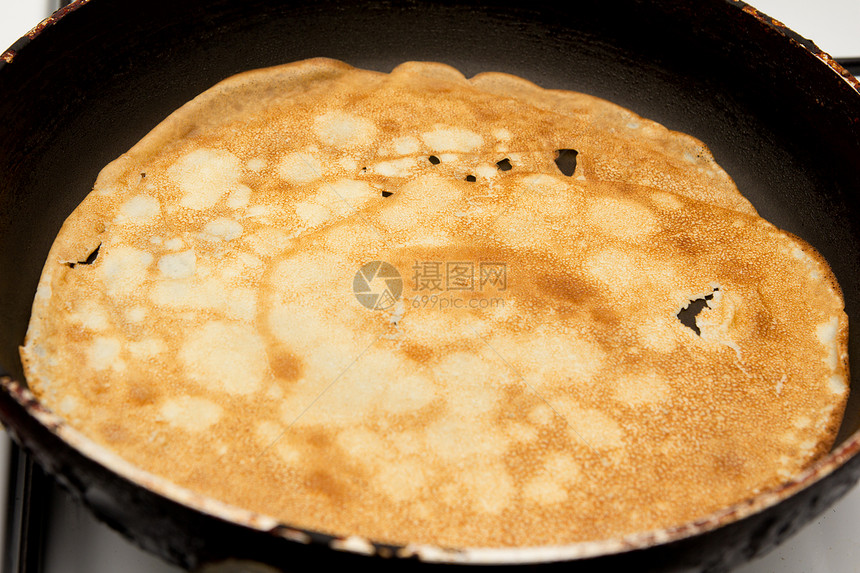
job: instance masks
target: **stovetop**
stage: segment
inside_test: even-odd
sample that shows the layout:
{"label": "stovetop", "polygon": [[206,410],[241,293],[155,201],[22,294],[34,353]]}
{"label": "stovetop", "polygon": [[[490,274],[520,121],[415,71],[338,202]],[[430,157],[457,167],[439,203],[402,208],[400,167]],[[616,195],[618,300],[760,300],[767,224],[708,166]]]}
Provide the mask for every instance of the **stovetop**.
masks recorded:
{"label": "stovetop", "polygon": [[[38,572],[53,573],[177,573],[182,571],[140,550],[111,529],[95,520],[88,511],[74,502],[50,480],[46,480],[44,491],[35,502],[45,505],[45,523],[43,528],[44,538],[41,544],[34,538],[30,544],[31,552],[41,553],[41,564],[32,562],[22,567],[10,567],[9,560],[15,552],[9,547],[2,547],[6,573]],[[860,569],[860,487],[853,490],[840,502],[771,553],[737,569],[735,573],[857,573]],[[813,39],[819,47],[838,58],[860,58],[860,0],[751,0],[751,4],[806,37]],[[58,6],[59,0],[0,0],[0,51],[20,37]],[[7,436],[0,431],[0,494],[8,489],[10,445]],[[8,514],[10,506],[1,494],[0,510]],[[5,540],[7,524],[0,520],[0,540]]]}

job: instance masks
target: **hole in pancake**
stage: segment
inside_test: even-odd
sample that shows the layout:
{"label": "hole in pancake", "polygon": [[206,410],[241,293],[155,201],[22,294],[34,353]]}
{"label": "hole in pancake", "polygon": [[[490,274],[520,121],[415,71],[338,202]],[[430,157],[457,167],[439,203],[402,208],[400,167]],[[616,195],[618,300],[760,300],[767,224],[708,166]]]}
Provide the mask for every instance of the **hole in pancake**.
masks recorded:
{"label": "hole in pancake", "polygon": [[501,160],[496,163],[497,166],[500,171],[508,171],[512,169],[513,167],[509,159],[507,158]]}
{"label": "hole in pancake", "polygon": [[468,175],[465,177],[465,181],[470,182],[476,182],[476,177],[473,175]]}
{"label": "hole in pancake", "polygon": [[[682,324],[694,331],[697,335],[701,336],[701,332],[696,322],[696,316],[706,307],[710,308],[708,301],[713,300],[714,294],[712,293],[700,298],[690,300],[690,304],[677,313],[677,317]],[[714,288],[715,293],[720,288]]]}
{"label": "hole in pancake", "polygon": [[141,178],[145,178],[146,177],[146,173],[145,172],[141,172],[140,174]]}
{"label": "hole in pancake", "polygon": [[393,195],[393,192],[382,190],[381,193],[383,198],[387,197],[391,197],[389,196]]}
{"label": "hole in pancake", "polygon": [[432,155],[427,159],[429,160],[431,164],[436,165],[440,163],[442,161],[437,157],[438,156]]}
{"label": "hole in pancake", "polygon": [[75,268],[76,265],[89,265],[93,264],[97,257],[101,246],[101,242],[95,249],[95,250],[90,253],[85,260],[75,263],[71,262],[66,263],[69,268]]}
{"label": "hole in pancake", "polygon": [[578,152],[573,149],[560,149],[556,151],[556,156],[554,160],[559,169],[564,175],[569,177],[574,175],[577,163],[577,158]]}

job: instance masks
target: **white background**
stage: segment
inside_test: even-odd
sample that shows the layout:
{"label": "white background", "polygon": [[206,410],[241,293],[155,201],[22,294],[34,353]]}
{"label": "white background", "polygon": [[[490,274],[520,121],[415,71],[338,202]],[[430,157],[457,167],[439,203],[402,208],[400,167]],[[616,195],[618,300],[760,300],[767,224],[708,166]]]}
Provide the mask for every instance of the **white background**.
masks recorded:
{"label": "white background", "polygon": [[[179,571],[136,549],[111,530],[93,520],[86,511],[69,502],[62,494],[58,494],[54,504],[51,524],[48,533],[45,573],[113,573],[120,570],[126,573],[162,573]],[[855,488],[847,498],[828,511],[772,553],[740,568],[736,573],[860,573],[860,488]],[[860,57],[860,0],[755,0],[750,3],[767,14],[781,21],[800,34],[815,41],[818,46],[835,57]],[[54,5],[53,0],[0,0],[0,52],[49,14]],[[0,498],[5,493],[5,463],[8,447],[4,436],[0,436]]]}

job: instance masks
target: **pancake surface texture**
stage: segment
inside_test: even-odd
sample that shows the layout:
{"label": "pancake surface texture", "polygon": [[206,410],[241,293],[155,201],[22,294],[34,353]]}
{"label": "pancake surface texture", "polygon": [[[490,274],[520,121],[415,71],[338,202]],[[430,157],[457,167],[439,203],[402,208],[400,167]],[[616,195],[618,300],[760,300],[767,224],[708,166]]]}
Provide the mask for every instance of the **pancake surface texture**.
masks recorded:
{"label": "pancake surface texture", "polygon": [[[30,386],[44,403],[85,434],[138,467],[202,494],[305,528],[393,543],[429,543],[452,547],[533,546],[591,540],[681,524],[775,487],[823,455],[834,441],[847,397],[847,320],[838,286],[826,263],[808,244],[761,219],[701,143],[592,96],[543,89],[513,76],[489,72],[469,79],[442,63],[407,63],[386,74],[356,69],[334,60],[315,59],[230,77],[181,108],[100,174],[93,190],[63,225],[43,271],[22,356]],[[702,309],[688,327],[677,316],[695,300]],[[557,154],[577,163],[560,169]]]}

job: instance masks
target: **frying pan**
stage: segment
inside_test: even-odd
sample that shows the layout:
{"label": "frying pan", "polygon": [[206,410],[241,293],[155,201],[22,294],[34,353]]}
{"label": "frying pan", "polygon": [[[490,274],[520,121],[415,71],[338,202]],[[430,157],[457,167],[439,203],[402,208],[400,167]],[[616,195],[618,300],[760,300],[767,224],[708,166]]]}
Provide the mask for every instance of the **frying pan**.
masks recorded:
{"label": "frying pan", "polygon": [[[730,0],[632,0],[432,2],[291,2],[276,0],[148,0],[144,2],[78,0],[3,53],[0,68],[0,286],[0,361],[3,369],[0,415],[15,439],[98,516],[148,550],[188,569],[232,557],[292,570],[323,566],[372,566],[383,570],[453,568],[475,563],[584,571],[621,567],[639,570],[724,571],[772,547],[842,496],[860,478],[860,398],[853,391],[834,451],[789,484],[690,524],[621,538],[552,548],[497,550],[455,550],[429,547],[404,549],[355,539],[345,541],[231,508],[143,475],[111,458],[40,405],[27,391],[17,351],[24,338],[35,289],[47,252],[64,219],[90,190],[100,169],[129,148],[174,109],[220,80],[240,71],[318,56],[341,59],[355,66],[385,71],[408,59],[450,63],[468,76],[488,70],[516,73],[545,87],[577,90],[607,98],[640,114],[702,139],[764,218],[810,242],[828,260],[843,289],[850,323],[860,325],[860,84],[813,45],[741,2]],[[858,336],[850,335],[849,353],[858,357]]]}

